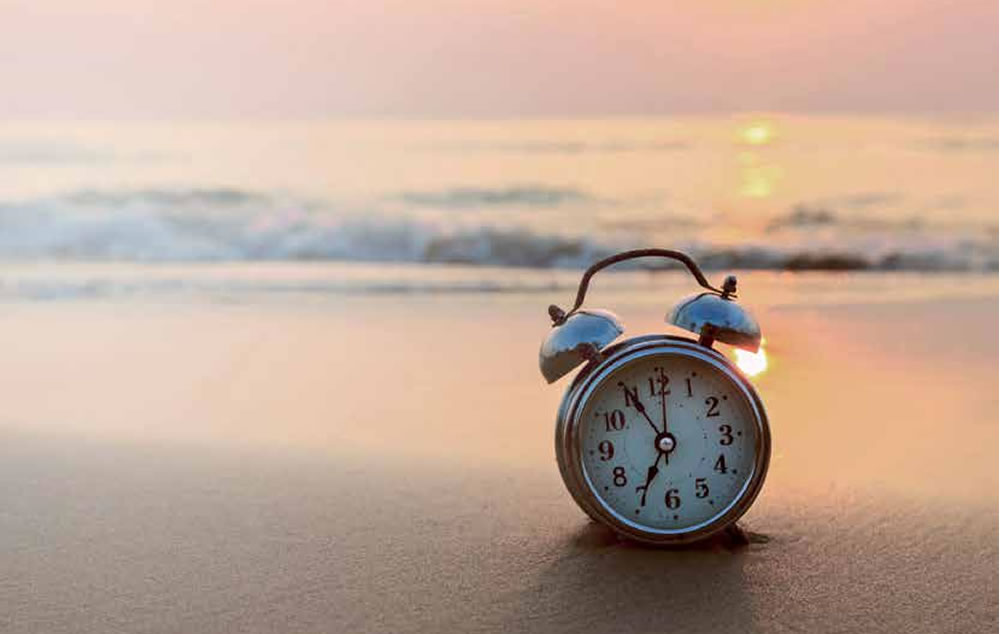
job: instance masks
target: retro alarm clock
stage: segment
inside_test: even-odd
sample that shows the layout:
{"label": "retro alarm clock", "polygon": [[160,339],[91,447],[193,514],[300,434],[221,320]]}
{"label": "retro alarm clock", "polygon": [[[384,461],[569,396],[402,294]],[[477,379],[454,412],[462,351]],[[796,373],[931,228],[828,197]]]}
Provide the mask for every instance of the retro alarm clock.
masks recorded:
{"label": "retro alarm clock", "polygon": [[[769,463],[771,441],[767,416],[758,392],[744,374],[712,345],[717,341],[755,353],[760,348],[761,330],[753,316],[735,302],[737,278],[728,275],[721,289],[712,286],[692,258],[675,250],[643,249],[620,253],[595,263],[583,274],[573,308],[567,312],[554,305],[548,308],[554,326],[541,345],[539,359],[542,376],[551,384],[586,363],[567,388],[557,414],[555,446],[559,471],[572,498],[589,516],[627,538],[654,545],[687,544],[725,530],[740,535],[734,523],[746,512],[762,488]],[[694,338],[657,334],[640,336],[613,343],[625,330],[619,318],[608,310],[582,308],[592,275],[612,264],[641,257],[669,258],[684,264],[704,291],[684,298],[666,315],[667,322],[698,336]]]}

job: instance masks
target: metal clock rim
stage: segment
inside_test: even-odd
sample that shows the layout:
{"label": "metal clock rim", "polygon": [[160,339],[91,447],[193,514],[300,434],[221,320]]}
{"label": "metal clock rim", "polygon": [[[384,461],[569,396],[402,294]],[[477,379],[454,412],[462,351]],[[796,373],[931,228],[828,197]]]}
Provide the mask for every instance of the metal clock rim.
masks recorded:
{"label": "metal clock rim", "polygon": [[[676,545],[694,542],[709,536],[734,523],[747,511],[761,491],[769,465],[771,446],[769,424],[763,404],[754,386],[731,362],[717,351],[687,338],[668,335],[653,335],[626,341],[613,348],[607,358],[593,366],[589,366],[574,380],[559,411],[556,429],[556,450],[560,471],[572,496],[591,517],[602,521],[621,534],[633,540],[656,545]],[[737,386],[749,404],[758,430],[753,474],[748,479],[732,503],[709,520],[692,528],[681,530],[652,530],[633,521],[614,510],[595,493],[582,465],[579,435],[574,433],[585,405],[598,385],[615,370],[636,359],[664,352],[693,357],[713,365]]]}

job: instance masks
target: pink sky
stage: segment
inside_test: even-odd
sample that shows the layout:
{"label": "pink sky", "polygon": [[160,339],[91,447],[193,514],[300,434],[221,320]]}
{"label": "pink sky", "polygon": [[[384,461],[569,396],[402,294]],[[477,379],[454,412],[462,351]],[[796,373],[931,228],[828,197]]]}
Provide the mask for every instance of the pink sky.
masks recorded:
{"label": "pink sky", "polygon": [[996,0],[708,0],[624,2],[581,0],[356,0],[352,2],[304,0],[102,0],[0,0],[0,117],[98,117],[102,118],[360,116],[576,116],[718,112],[757,110],[821,112],[936,113],[996,112],[997,107],[998,13]]}

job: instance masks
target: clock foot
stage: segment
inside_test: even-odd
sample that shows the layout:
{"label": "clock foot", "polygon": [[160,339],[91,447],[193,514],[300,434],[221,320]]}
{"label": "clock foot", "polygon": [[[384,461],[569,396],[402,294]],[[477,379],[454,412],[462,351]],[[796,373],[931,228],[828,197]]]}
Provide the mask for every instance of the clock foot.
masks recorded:
{"label": "clock foot", "polygon": [[739,525],[734,523],[724,529],[724,534],[728,540],[731,546],[748,546],[751,542],[750,536]]}
{"label": "clock foot", "polygon": [[620,539],[616,533],[606,526],[592,519],[584,525],[573,538],[573,542],[576,547],[586,549],[600,549],[618,545],[620,543]]}

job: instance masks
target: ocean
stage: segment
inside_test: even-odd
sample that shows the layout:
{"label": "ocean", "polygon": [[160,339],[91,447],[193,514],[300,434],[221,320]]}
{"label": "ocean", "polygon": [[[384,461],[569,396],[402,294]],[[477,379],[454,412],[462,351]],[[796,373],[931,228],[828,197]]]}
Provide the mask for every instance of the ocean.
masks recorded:
{"label": "ocean", "polygon": [[993,118],[959,120],[771,115],[699,118],[519,121],[383,121],[6,123],[0,131],[0,296],[165,292],[187,287],[315,291],[519,290],[569,285],[576,271],[598,258],[629,247],[656,246],[687,250],[708,270],[948,272],[961,274],[997,272],[997,121]]}

